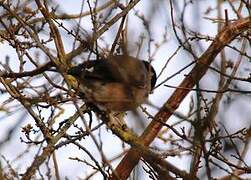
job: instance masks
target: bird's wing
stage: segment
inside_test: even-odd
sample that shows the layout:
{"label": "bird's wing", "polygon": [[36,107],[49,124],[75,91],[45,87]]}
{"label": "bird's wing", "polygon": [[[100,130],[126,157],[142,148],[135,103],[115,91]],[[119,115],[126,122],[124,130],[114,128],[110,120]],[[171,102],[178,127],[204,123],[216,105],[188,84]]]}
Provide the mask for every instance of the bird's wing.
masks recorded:
{"label": "bird's wing", "polygon": [[85,71],[85,78],[88,79],[99,80],[105,82],[119,82],[123,81],[123,80],[120,74],[117,70],[117,67],[114,67],[114,64],[107,60],[97,60],[95,61],[87,61],[82,64],[83,67],[84,65]]}

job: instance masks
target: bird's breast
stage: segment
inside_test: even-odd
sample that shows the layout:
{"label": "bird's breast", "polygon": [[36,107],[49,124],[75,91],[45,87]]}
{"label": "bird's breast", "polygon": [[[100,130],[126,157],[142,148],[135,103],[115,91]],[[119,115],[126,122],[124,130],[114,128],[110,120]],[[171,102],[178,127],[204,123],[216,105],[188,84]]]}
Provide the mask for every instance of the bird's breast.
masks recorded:
{"label": "bird's breast", "polygon": [[135,87],[129,86],[125,84],[119,83],[110,83],[104,84],[106,83],[97,82],[93,83],[92,81],[91,86],[86,85],[84,86],[80,86],[80,90],[84,93],[88,101],[103,106],[105,109],[115,111],[123,111],[134,110],[141,104],[145,101],[148,96],[148,92],[146,88],[140,87]]}

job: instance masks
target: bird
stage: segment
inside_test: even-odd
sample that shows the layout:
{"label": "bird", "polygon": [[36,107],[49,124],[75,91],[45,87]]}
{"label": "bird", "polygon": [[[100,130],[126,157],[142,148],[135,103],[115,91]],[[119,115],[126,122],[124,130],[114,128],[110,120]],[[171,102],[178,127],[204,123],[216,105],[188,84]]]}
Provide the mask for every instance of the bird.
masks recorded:
{"label": "bird", "polygon": [[156,73],[153,67],[149,62],[127,55],[112,55],[106,59],[92,60],[86,61],[79,65],[72,67],[67,71],[68,75],[72,76],[77,80],[78,84],[78,90],[85,101],[93,104],[103,110],[119,112],[123,112],[131,110],[135,110],[138,106],[142,104],[147,100],[149,95],[152,91],[156,83],[157,79]]}

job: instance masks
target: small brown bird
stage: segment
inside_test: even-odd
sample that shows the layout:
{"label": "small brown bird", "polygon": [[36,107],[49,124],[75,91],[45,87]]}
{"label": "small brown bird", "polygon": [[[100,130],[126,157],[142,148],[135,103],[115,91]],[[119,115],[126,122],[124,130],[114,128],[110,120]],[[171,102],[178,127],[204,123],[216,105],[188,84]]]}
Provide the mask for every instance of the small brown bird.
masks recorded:
{"label": "small brown bird", "polygon": [[151,65],[146,61],[142,61],[136,58],[125,55],[116,55],[105,60],[101,60],[87,61],[77,66],[73,67],[69,69],[68,74],[74,76],[77,80],[79,84],[79,91],[84,94],[85,100],[92,103],[96,105],[100,108],[112,111],[121,111],[134,110],[147,99],[149,94],[154,87],[156,82],[156,75],[155,71]]}

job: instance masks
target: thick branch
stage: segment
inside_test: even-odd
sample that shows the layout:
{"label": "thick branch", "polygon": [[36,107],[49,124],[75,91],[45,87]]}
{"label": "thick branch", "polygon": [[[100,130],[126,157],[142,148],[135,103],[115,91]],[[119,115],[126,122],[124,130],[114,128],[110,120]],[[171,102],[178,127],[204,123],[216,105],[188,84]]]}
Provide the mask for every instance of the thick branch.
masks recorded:
{"label": "thick branch", "polygon": [[[172,95],[162,107],[140,137],[144,145],[147,146],[153,141],[158,134],[161,129],[164,124],[160,122],[166,122],[173,113],[169,109],[175,110],[178,108],[182,101],[190,91],[190,90],[195,84],[197,82],[202,78],[208,69],[210,64],[214,61],[215,57],[220,53],[222,49],[239,35],[243,32],[251,28],[251,21],[250,17],[241,19],[233,23],[227,24],[217,36],[202,56],[198,60],[196,65],[181,83],[178,87],[187,88],[183,89],[177,88]],[[129,151],[119,164],[116,169],[116,173],[120,176],[120,179],[127,179],[135,165],[137,164],[142,154],[135,149],[136,148],[131,148]],[[109,179],[116,179],[114,175]]]}

